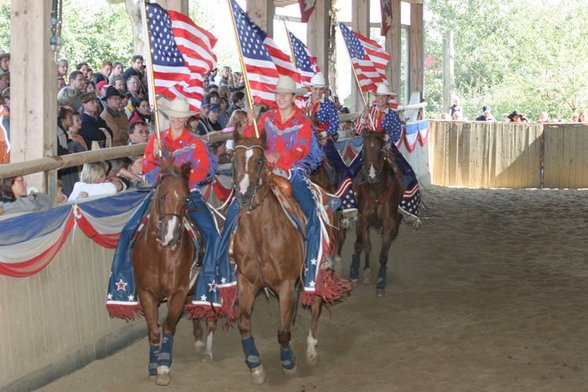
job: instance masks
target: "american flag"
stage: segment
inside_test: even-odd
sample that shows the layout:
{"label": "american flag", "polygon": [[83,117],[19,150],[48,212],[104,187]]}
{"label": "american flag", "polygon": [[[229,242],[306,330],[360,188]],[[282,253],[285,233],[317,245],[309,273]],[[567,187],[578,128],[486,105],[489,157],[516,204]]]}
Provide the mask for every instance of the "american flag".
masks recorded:
{"label": "american flag", "polygon": [[339,23],[340,28],[351,58],[352,65],[358,78],[362,91],[370,91],[375,92],[377,88],[377,84],[385,82],[386,80],[385,70],[391,56],[383,50],[381,46],[376,42],[358,33],[354,32],[343,23]]}
{"label": "american flag", "polygon": [[231,0],[232,11],[237,29],[238,38],[242,53],[252,97],[255,103],[273,107],[275,103],[274,95],[273,91],[277,83],[277,79],[280,74],[289,76],[298,82],[300,81],[300,76],[295,68],[290,61],[290,57],[281,50],[267,34],[257,25],[252,20],[240,7],[235,0]]}
{"label": "american flag", "polygon": [[[152,46],[154,75],[156,89],[156,93],[162,94],[170,98],[179,97],[185,97],[190,104],[191,110],[197,111],[200,107],[204,92],[203,75],[216,66],[216,57],[212,50],[218,40],[213,35],[196,25],[188,16],[172,10],[166,11],[157,4],[147,3],[148,20],[152,19],[150,13],[160,20],[165,20],[165,28],[168,32],[171,28],[171,40],[168,47],[173,48],[179,53],[182,59],[182,66],[188,70],[189,76],[173,83],[167,83],[165,88],[157,88],[158,85],[163,85],[166,79],[161,80],[162,74],[157,72],[158,63],[155,56],[155,50]],[[153,45],[154,35],[150,22],[151,41]],[[164,77],[168,74],[163,73]]]}
{"label": "american flag", "polygon": [[320,71],[319,67],[317,65],[316,57],[312,56],[305,44],[289,31],[288,34],[292,49],[296,67],[300,75],[300,83],[306,83],[310,82],[311,78]]}

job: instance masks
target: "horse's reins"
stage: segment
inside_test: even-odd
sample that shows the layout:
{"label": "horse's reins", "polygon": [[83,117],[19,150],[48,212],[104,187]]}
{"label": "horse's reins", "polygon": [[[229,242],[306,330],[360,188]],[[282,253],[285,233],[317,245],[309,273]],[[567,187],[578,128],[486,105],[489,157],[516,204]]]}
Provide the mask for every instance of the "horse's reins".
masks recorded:
{"label": "horse's reins", "polygon": [[[259,169],[257,173],[257,181],[252,190],[250,194],[251,194],[250,199],[252,203],[254,199],[261,184],[262,176],[262,172],[265,168],[265,150],[262,146],[258,145],[248,146],[242,145],[238,145],[234,147],[234,152],[238,149],[244,149],[247,151],[251,150],[255,148],[261,149],[264,153],[263,157],[263,161],[261,165],[259,165]],[[255,204],[250,204],[247,210],[248,215],[252,211],[257,208],[262,204],[266,197],[264,197]],[[233,183],[233,188],[236,195],[237,191],[238,184]],[[249,193],[249,190],[246,192]]]}

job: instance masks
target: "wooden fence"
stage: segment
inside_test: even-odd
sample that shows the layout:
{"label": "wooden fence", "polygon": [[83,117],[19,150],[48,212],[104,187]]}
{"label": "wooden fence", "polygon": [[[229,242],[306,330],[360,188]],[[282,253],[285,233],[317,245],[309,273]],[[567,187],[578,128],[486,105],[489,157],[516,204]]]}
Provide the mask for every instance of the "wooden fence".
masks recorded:
{"label": "wooden fence", "polygon": [[463,186],[477,188],[493,188],[497,187],[520,188],[577,188],[588,187],[588,125],[584,124],[495,123],[475,122],[429,121],[429,159],[433,184],[445,186]]}

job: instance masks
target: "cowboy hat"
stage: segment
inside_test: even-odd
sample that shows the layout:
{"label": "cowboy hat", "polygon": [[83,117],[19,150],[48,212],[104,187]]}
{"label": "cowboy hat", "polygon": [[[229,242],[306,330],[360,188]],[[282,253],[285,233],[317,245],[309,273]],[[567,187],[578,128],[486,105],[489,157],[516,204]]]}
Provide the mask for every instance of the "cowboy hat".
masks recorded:
{"label": "cowboy hat", "polygon": [[311,79],[309,83],[305,83],[306,86],[313,88],[323,88],[328,86],[328,85],[325,81],[324,75],[320,72],[316,73]]}
{"label": "cowboy hat", "polygon": [[159,102],[159,107],[164,114],[169,117],[182,118],[186,118],[196,114],[196,112],[190,111],[190,106],[188,102],[185,98],[175,98],[170,101],[166,99],[161,99]]}
{"label": "cowboy hat", "polygon": [[113,86],[109,86],[106,91],[104,98],[105,99],[115,96],[122,98],[124,95],[118,89]]}
{"label": "cowboy hat", "polygon": [[296,88],[296,83],[290,76],[280,75],[278,79],[276,87],[273,92],[277,94],[279,93],[283,93],[285,94],[290,93],[298,95],[304,95],[307,91],[302,88]]}
{"label": "cowboy hat", "polygon": [[375,93],[376,96],[386,95],[387,96],[397,96],[397,93],[390,91],[389,86],[388,87],[387,83],[380,83],[379,85],[378,83],[377,89]]}

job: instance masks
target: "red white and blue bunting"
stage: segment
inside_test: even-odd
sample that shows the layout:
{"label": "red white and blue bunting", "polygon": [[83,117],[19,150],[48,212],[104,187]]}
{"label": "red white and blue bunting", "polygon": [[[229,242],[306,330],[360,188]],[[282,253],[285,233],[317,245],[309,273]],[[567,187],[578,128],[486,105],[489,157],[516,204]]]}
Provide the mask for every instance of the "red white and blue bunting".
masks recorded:
{"label": "red white and blue bunting", "polygon": [[49,210],[29,213],[0,221],[0,274],[15,277],[26,277],[36,274],[48,265],[61,248],[76,225],[90,238],[99,245],[108,248],[115,248],[121,231],[129,218],[146,195],[146,192],[128,192],[111,197],[93,200],[84,203],[60,206]]}

